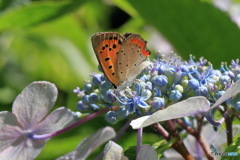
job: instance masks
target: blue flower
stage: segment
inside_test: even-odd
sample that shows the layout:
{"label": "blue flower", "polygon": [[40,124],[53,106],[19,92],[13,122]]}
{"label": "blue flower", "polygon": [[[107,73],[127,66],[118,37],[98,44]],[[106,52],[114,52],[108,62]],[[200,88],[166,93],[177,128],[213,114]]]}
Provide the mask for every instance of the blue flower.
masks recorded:
{"label": "blue flower", "polygon": [[119,111],[118,109],[116,113],[117,115],[118,116],[123,119],[127,117],[129,114],[129,110],[125,107],[120,108]]}
{"label": "blue flower", "polygon": [[92,79],[92,83],[97,86],[98,85],[100,85],[103,80],[102,75],[103,74],[94,73],[92,75],[91,73]]}
{"label": "blue flower", "polygon": [[83,90],[87,93],[91,93],[93,90],[93,84],[89,82],[88,82],[84,84],[84,86]]}
{"label": "blue flower", "polygon": [[94,104],[98,102],[99,99],[97,94],[96,93],[92,93],[90,94],[88,99],[90,104]]}
{"label": "blue flower", "polygon": [[228,75],[224,75],[219,78],[219,82],[223,85],[224,85],[228,84],[231,80],[231,79]]}
{"label": "blue flower", "polygon": [[117,117],[116,116],[116,112],[112,111],[111,111],[107,112],[107,114],[105,116],[105,120],[109,123],[113,124],[116,123]]}
{"label": "blue flower", "polygon": [[158,75],[160,76],[156,76],[152,78],[152,83],[156,85],[157,86],[162,87],[166,86],[168,82],[168,78],[164,75]]}
{"label": "blue flower", "polygon": [[216,77],[217,76],[215,71],[212,69],[212,65],[206,66],[201,66],[201,65],[199,66],[187,75],[192,79],[195,79],[199,81],[200,84],[204,85],[210,82],[215,82],[216,80],[215,76]]}
{"label": "blue flower", "polygon": [[89,95],[84,95],[82,99],[83,104],[88,105],[89,103]]}
{"label": "blue flower", "polygon": [[152,90],[153,86],[152,88],[152,84],[149,80],[146,84],[146,85],[145,89]]}
{"label": "blue flower", "polygon": [[172,101],[176,102],[179,101],[182,96],[182,94],[177,90],[172,90],[169,95],[169,97]]}
{"label": "blue flower", "polygon": [[77,109],[80,111],[87,111],[88,109],[88,105],[83,104],[82,100],[80,100],[77,105]]}
{"label": "blue flower", "polygon": [[146,87],[146,83],[143,81],[137,81],[139,82],[135,82],[134,85],[135,91],[136,89],[137,94],[141,94],[140,93],[142,90],[143,89]]}
{"label": "blue flower", "polygon": [[207,96],[208,92],[208,89],[204,86],[203,85],[201,86],[195,90],[195,94],[198,96]]}
{"label": "blue flower", "polygon": [[149,106],[145,101],[149,99],[151,96],[151,91],[144,89],[140,92],[142,93],[139,95],[135,92],[129,92],[129,91],[124,93],[124,94],[119,97],[118,101],[123,105],[128,108],[128,109],[130,113],[132,112],[139,111],[140,108],[148,108]]}
{"label": "blue flower", "polygon": [[156,109],[162,109],[160,108],[164,107],[164,98],[158,97],[154,97],[152,102],[151,105],[153,107]]}
{"label": "blue flower", "polygon": [[193,89],[194,90],[198,88],[199,88],[200,85],[198,80],[197,80],[193,78],[194,79],[189,80],[188,83],[189,88]]}
{"label": "blue flower", "polygon": [[102,94],[106,92],[107,91],[112,88],[112,84],[113,83],[109,82],[110,81],[106,79],[106,80],[101,83],[100,86],[100,90]]}
{"label": "blue flower", "polygon": [[112,102],[116,101],[116,96],[113,92],[112,90],[109,90],[105,93],[104,100],[109,103],[114,103]]}

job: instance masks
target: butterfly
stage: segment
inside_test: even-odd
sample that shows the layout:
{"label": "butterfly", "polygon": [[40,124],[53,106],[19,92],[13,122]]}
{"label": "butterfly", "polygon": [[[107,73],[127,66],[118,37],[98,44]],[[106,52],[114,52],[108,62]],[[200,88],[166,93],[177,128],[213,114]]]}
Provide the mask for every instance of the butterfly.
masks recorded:
{"label": "butterfly", "polygon": [[93,35],[91,39],[93,48],[99,63],[104,73],[107,78],[114,86],[114,88],[122,88],[134,80],[139,73],[151,63],[146,61],[147,57],[151,54],[149,50],[146,47],[147,42],[143,40],[143,39],[139,34],[131,33],[126,33],[122,35],[116,32],[101,32]]}

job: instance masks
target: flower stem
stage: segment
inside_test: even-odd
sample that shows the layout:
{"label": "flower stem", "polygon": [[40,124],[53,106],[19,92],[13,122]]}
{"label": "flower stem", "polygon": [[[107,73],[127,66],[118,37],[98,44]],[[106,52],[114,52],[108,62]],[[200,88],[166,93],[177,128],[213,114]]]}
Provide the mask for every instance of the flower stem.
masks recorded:
{"label": "flower stem", "polygon": [[226,111],[223,115],[223,118],[221,118],[225,120],[226,127],[227,133],[226,131],[227,137],[227,144],[229,145],[231,144],[233,140],[232,131],[232,122],[234,118],[234,114],[230,115],[230,114],[232,111],[231,107],[230,109],[225,103],[224,107]]}
{"label": "flower stem", "polygon": [[[198,142],[201,146],[205,154],[208,159],[208,160],[212,160],[214,159],[210,154],[211,150],[209,146],[206,142],[203,136],[202,136],[200,131],[202,130],[200,129],[199,128],[203,128],[199,126],[198,125],[198,131],[192,128],[185,124],[182,120],[178,119],[175,121],[190,134],[195,137]],[[202,123],[201,120],[202,120],[201,118],[199,123],[198,121],[198,124]]]}
{"label": "flower stem", "polygon": [[176,126],[176,124],[174,120],[170,120],[166,121],[166,122],[169,128],[170,134],[173,137],[177,139],[175,143],[172,146],[178,153],[182,155],[182,157],[186,160],[194,160],[194,159],[190,153],[189,153],[182,140],[178,133]]}
{"label": "flower stem", "polygon": [[231,116],[227,116],[225,120],[227,133],[227,144],[230,145],[231,144],[233,140],[232,129],[232,123],[234,116],[235,115]]}
{"label": "flower stem", "polygon": [[118,132],[116,136],[113,140],[115,142],[117,142],[120,137],[121,137],[124,132],[125,134],[125,132],[130,125],[129,125],[132,120],[133,119],[129,119]]}
{"label": "flower stem", "polygon": [[139,128],[138,130],[137,143],[137,153],[138,153],[141,147],[142,143],[142,136],[143,128]]}
{"label": "flower stem", "polygon": [[170,135],[169,134],[163,127],[161,127],[163,126],[158,123],[154,123],[153,125],[152,123],[152,127],[156,129],[167,141],[170,141],[171,139]]}

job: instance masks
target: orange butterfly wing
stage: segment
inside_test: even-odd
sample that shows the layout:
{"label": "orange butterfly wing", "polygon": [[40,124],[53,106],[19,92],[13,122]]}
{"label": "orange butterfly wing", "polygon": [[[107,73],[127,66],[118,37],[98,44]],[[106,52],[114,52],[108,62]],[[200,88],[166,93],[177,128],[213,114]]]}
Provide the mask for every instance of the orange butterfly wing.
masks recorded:
{"label": "orange butterfly wing", "polygon": [[119,79],[116,72],[117,64],[117,56],[124,40],[125,40],[125,37],[117,33],[113,32],[107,32],[102,33],[98,33],[92,36],[92,44],[93,48],[98,60],[100,65],[108,80],[116,86],[118,86],[120,83]]}

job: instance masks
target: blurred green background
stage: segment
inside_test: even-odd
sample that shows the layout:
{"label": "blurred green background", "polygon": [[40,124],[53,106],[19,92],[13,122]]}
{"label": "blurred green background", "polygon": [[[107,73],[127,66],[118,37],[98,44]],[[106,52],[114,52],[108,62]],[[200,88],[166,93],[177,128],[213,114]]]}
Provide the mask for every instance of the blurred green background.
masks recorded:
{"label": "blurred green background", "polygon": [[[148,41],[148,47],[152,51],[151,60],[155,57],[156,52],[160,49],[162,54],[167,54],[173,51],[180,55],[184,59],[188,59],[190,53],[198,58],[202,56],[206,57],[218,70],[222,61],[230,63],[231,59],[235,59],[239,58],[240,44],[240,30],[236,23],[232,6],[237,5],[238,1],[231,2],[229,7],[223,11],[216,7],[211,0],[148,0],[57,0],[53,1],[43,0],[0,0],[0,110],[11,110],[11,105],[15,98],[21,91],[26,86],[33,81],[43,80],[53,82],[58,87],[59,93],[58,100],[55,107],[64,106],[76,111],[76,105],[79,99],[71,91],[77,86],[82,87],[85,80],[90,79],[89,74],[97,70],[97,61],[91,46],[90,40],[92,35],[98,32],[107,32],[114,31],[122,34],[126,32],[140,33],[144,39]],[[74,149],[83,138],[100,128],[107,125],[101,116],[98,120],[94,120],[49,141],[38,159],[54,159]],[[128,146],[135,145],[136,140],[135,133],[130,129],[119,142],[123,147]],[[151,134],[152,139],[143,140],[146,143],[151,143],[158,139],[158,135]],[[117,131],[124,122],[113,126]]]}

